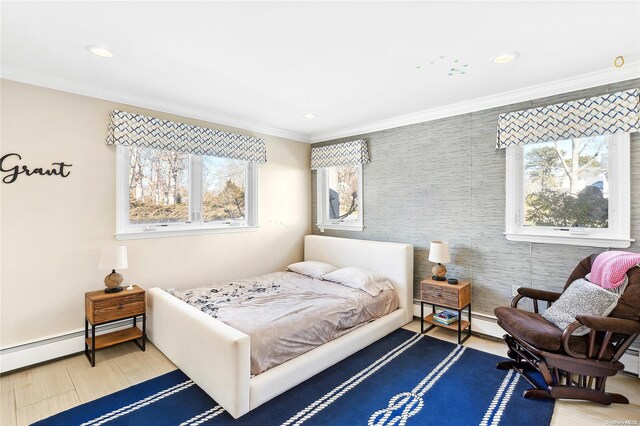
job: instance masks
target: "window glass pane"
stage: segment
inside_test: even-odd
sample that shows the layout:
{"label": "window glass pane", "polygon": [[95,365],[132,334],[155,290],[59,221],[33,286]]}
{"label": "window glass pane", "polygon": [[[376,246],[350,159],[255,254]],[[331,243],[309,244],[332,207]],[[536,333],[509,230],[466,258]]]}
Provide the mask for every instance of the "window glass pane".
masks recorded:
{"label": "window glass pane", "polygon": [[204,222],[223,221],[223,222],[240,221],[245,220],[245,188],[247,165],[245,161],[222,158],[202,156],[202,170],[203,202],[202,217]]}
{"label": "window glass pane", "polygon": [[524,145],[524,196],[525,226],[547,226],[593,228],[608,228],[609,213],[608,204],[609,189],[608,174],[609,136],[596,136],[592,137]]}
{"label": "window glass pane", "polygon": [[328,197],[329,219],[334,220],[357,221],[359,214],[359,197],[358,193],[359,187],[358,176],[360,167],[357,165],[345,165],[335,167],[327,168],[328,188],[329,193]]}
{"label": "window glass pane", "polygon": [[129,220],[131,224],[166,223],[185,222],[189,220],[189,154],[157,150],[139,147],[129,147]]}

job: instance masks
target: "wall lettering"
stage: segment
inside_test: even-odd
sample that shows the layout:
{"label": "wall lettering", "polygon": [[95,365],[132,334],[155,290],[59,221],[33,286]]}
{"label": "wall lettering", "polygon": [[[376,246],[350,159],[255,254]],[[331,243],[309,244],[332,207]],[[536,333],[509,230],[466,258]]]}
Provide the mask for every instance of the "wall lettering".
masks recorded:
{"label": "wall lettering", "polygon": [[5,155],[0,158],[0,171],[8,174],[2,178],[3,183],[9,184],[15,182],[20,174],[24,174],[27,176],[37,175],[44,176],[51,176],[55,175],[65,178],[69,176],[70,171],[67,169],[73,165],[62,162],[57,162],[51,163],[53,167],[49,168],[44,168],[38,167],[31,169],[25,165],[15,164],[23,158],[18,153],[11,153]]}

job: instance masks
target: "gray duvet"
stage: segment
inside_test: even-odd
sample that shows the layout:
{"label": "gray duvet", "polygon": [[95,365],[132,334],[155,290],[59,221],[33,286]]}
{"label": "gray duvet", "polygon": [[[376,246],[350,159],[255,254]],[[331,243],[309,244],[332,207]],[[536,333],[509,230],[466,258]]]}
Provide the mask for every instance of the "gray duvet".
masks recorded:
{"label": "gray duvet", "polygon": [[170,292],[175,296],[251,337],[251,374],[256,375],[347,333],[356,328],[397,309],[398,297],[394,290],[388,289],[373,297],[363,291],[332,282],[315,279],[292,272],[278,272],[251,278],[226,282],[207,287]]}

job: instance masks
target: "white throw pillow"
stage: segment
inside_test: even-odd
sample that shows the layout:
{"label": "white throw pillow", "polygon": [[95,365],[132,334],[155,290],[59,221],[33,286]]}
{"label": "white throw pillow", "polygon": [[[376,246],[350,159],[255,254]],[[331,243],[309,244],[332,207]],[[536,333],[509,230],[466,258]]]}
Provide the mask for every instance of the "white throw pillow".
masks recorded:
{"label": "white throw pillow", "polygon": [[345,267],[324,275],[321,277],[322,279],[342,284],[346,286],[364,291],[372,296],[376,296],[385,289],[393,289],[393,286],[389,280],[385,277],[363,268],[355,267]]}
{"label": "white throw pillow", "polygon": [[[577,279],[565,290],[556,302],[542,314],[543,317],[554,324],[563,331],[570,323],[574,322],[576,315],[606,316],[613,311],[618,302],[619,296],[590,282],[585,279]],[[589,333],[590,329],[585,326],[582,326],[575,330],[571,335],[580,336]]]}
{"label": "white throw pillow", "polygon": [[332,265],[323,262],[313,261],[303,261],[286,266],[288,270],[294,272],[314,278],[319,278],[325,274],[329,273],[338,269],[338,268]]}

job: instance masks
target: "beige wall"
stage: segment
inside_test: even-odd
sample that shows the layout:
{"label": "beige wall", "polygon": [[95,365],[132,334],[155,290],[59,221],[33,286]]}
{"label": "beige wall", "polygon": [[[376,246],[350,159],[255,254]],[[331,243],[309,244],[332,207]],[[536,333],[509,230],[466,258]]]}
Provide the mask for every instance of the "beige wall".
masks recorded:
{"label": "beige wall", "polygon": [[[303,258],[303,236],[310,232],[310,145],[143,109],[9,81],[1,80],[1,154],[18,152],[29,167],[48,166],[53,162],[73,163],[69,178],[20,175],[14,184],[1,184],[1,294],[1,347],[77,330],[83,327],[84,293],[102,288],[105,271],[96,270],[100,247],[119,244],[128,246],[129,269],[122,271],[125,281],[149,288],[153,286],[184,288],[206,284],[221,279],[234,278],[274,271]],[[116,241],[113,235],[115,228],[115,148],[105,144],[109,112],[117,109],[261,137],[267,141],[268,163],[259,166],[259,230],[252,232]]]}

